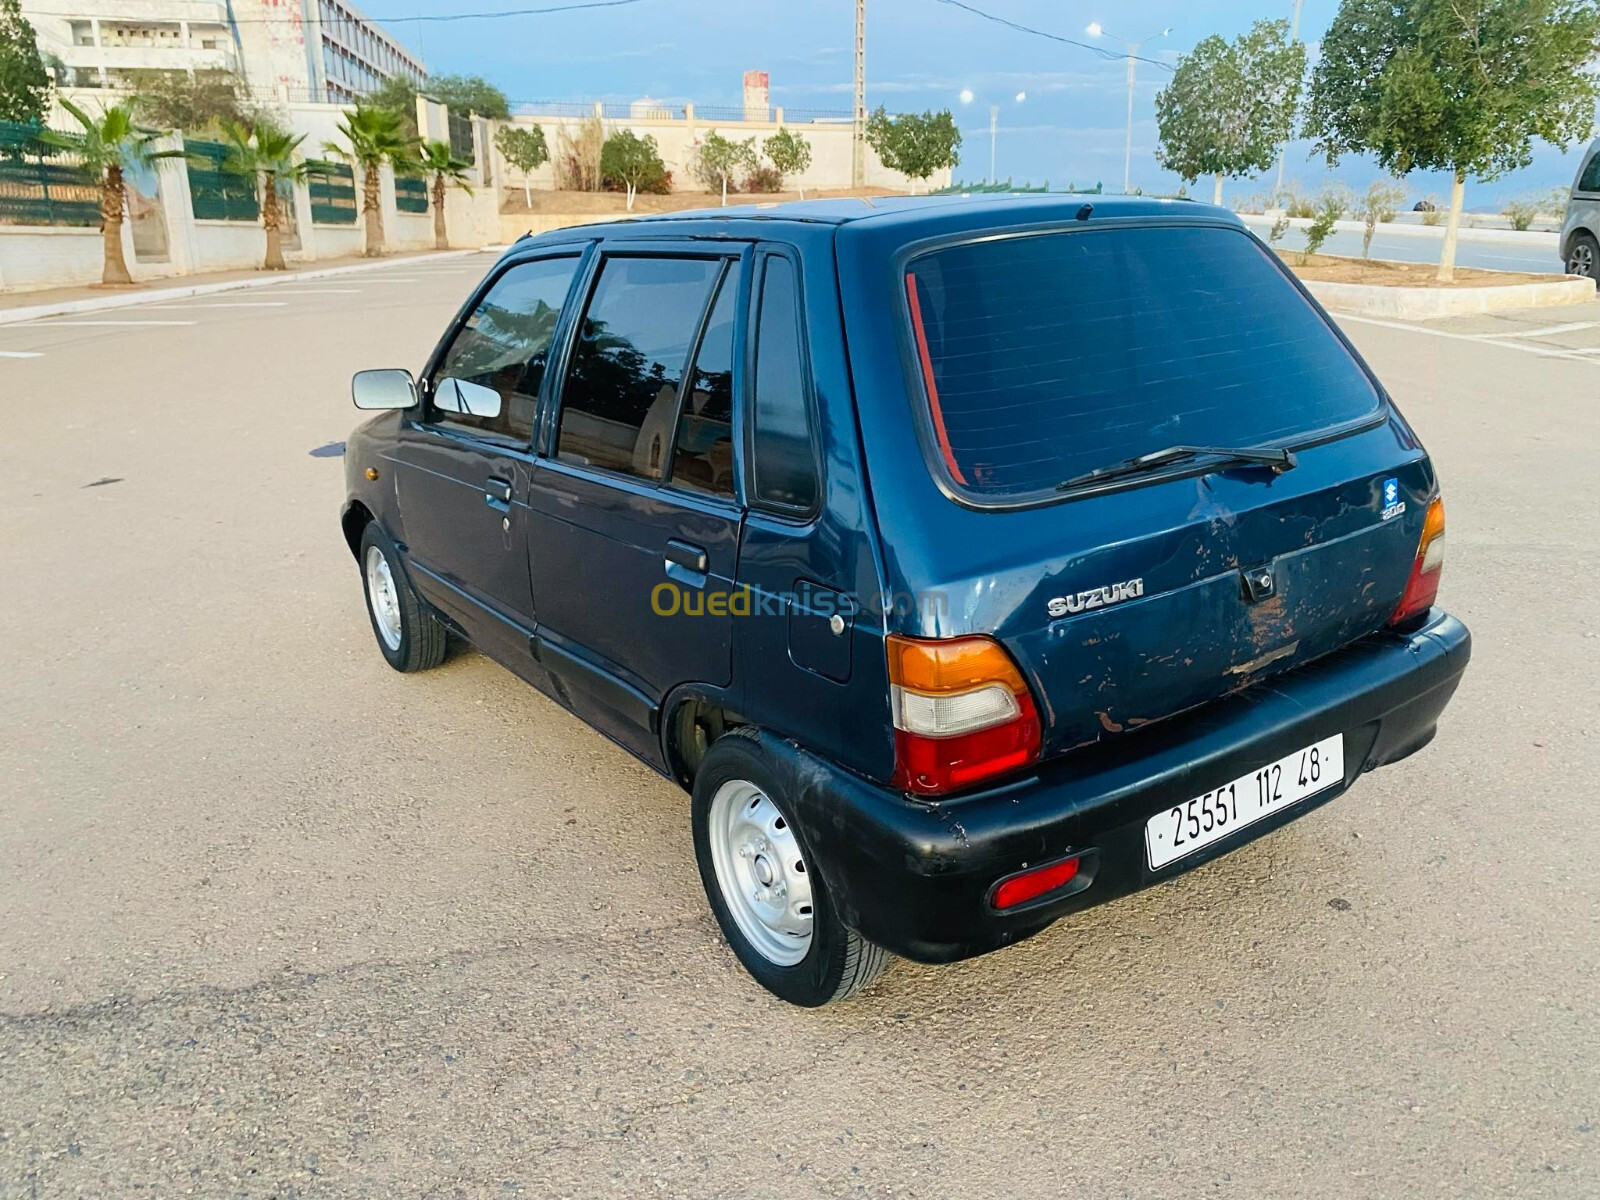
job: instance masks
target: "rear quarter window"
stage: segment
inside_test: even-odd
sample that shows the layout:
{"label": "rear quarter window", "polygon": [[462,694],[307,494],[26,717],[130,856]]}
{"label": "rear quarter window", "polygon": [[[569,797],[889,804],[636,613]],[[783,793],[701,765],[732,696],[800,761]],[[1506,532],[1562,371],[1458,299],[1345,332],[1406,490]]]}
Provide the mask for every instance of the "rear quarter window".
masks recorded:
{"label": "rear quarter window", "polygon": [[1363,369],[1257,240],[1241,230],[1177,225],[1089,229],[987,239],[943,247],[908,260],[903,279],[915,359],[938,457],[954,485],[974,498],[1005,501],[1054,495],[1057,483],[1090,470],[1178,444],[1277,448],[1371,417],[1381,400]]}

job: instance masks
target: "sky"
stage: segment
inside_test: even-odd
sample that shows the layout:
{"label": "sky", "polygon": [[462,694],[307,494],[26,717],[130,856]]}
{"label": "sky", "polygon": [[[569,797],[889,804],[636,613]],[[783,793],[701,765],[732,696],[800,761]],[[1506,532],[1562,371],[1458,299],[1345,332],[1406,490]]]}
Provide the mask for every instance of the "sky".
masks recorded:
{"label": "sky", "polygon": [[[973,7],[1060,36],[1107,47],[1113,57],[1017,31],[940,0],[867,0],[867,104],[895,111],[952,108],[964,135],[957,180],[980,181],[990,174],[989,105],[1000,105],[994,155],[997,177],[1036,183],[1121,186],[1126,126],[1126,64],[1110,36],[1146,41],[1139,54],[1168,64],[1212,32],[1233,38],[1258,18],[1290,18],[1293,0],[1264,0],[1260,3],[1128,0],[969,0]],[[744,70],[769,71],[773,103],[789,110],[835,110],[847,117],[851,103],[854,0],[695,2],[688,0],[644,0],[574,11],[485,19],[460,19],[464,14],[556,5],[574,0],[365,0],[366,13],[423,55],[431,73],[482,74],[514,102],[601,100],[627,102],[644,96],[708,106],[741,104]],[[1532,166],[1492,182],[1468,181],[1466,207],[1493,210],[1505,198],[1569,185],[1583,153],[1536,143]],[[1134,96],[1132,183],[1146,191],[1175,192],[1181,182],[1156,164],[1155,95],[1171,72],[1140,61]],[[1284,178],[1313,193],[1332,177],[1358,190],[1383,175],[1375,163],[1353,157],[1332,170],[1300,141],[1289,146]],[[1300,34],[1312,52],[1337,10],[1337,0],[1304,0]],[[1448,195],[1448,177],[1415,173],[1405,182],[1412,198]],[[1240,198],[1272,190],[1274,172],[1257,179],[1229,181],[1226,194]],[[1094,21],[1109,35],[1096,40],[1084,32]],[[419,16],[457,18],[443,21],[399,20]],[[1209,200],[1208,180],[1192,189]]]}

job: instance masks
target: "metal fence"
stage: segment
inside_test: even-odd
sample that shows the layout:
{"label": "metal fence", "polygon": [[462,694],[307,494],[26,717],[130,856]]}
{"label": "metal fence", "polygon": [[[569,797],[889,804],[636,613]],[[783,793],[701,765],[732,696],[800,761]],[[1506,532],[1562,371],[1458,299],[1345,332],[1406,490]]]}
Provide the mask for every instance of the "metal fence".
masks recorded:
{"label": "metal fence", "polygon": [[250,175],[224,169],[229,150],[222,144],[195,139],[185,139],[185,150],[193,216],[198,220],[216,220],[254,223],[260,220],[260,206],[256,179]]}
{"label": "metal fence", "polygon": [[12,224],[93,227],[101,223],[99,180],[71,154],[43,140],[40,125],[0,121],[0,223]]}
{"label": "metal fence", "polygon": [[[522,102],[515,106],[518,115],[580,119],[598,116],[607,121],[624,121],[630,119],[683,121],[687,115],[687,106],[681,102],[657,101],[652,99],[629,102],[601,102],[598,106],[592,101],[538,101]],[[771,122],[777,115],[777,107],[747,111],[743,106],[720,105],[695,105],[694,114],[697,122],[714,123],[738,123],[750,118],[759,122]],[[783,107],[784,123],[849,123],[853,117],[849,110]]]}
{"label": "metal fence", "polygon": [[448,139],[452,152],[456,157],[470,162],[475,160],[475,149],[471,117],[450,110],[448,114]]}
{"label": "metal fence", "polygon": [[348,165],[335,163],[318,163],[307,176],[313,223],[327,225],[352,225],[357,219],[357,196],[352,168]]}
{"label": "metal fence", "polygon": [[416,177],[398,176],[394,179],[396,210],[403,213],[424,214],[429,211],[428,185],[424,179]]}

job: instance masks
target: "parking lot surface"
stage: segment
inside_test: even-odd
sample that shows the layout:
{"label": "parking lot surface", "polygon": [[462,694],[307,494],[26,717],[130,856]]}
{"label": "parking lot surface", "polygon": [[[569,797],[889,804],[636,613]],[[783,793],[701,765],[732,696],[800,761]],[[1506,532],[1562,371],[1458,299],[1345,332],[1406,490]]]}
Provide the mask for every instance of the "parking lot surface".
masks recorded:
{"label": "parking lot surface", "polygon": [[1600,1193],[1600,621],[1593,582],[1600,559],[1600,304],[1412,326],[1350,318],[1345,324],[1436,456],[1449,515],[1443,602],[1474,629],[1475,660],[1433,746],[1284,829],[1158,889],[1094,910],[1008,951],[942,969],[899,963],[859,1000],[817,1012],[786,1008],[746,977],[720,941],[694,869],[684,795],[490,661],[464,648],[437,672],[402,678],[377,654],[337,518],[350,372],[368,366],[417,366],[489,259],[413,261],[358,275],[0,328],[0,530],[9,620],[0,690],[0,1197],[1041,1196],[1592,1197]]}

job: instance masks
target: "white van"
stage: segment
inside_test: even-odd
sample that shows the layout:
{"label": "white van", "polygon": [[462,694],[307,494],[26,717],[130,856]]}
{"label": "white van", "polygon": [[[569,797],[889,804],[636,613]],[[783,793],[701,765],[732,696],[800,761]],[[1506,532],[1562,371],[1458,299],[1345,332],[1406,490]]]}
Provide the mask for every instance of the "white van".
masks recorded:
{"label": "white van", "polygon": [[1561,253],[1567,274],[1587,277],[1600,282],[1600,137],[1588,147],[1573,184],[1561,233]]}

